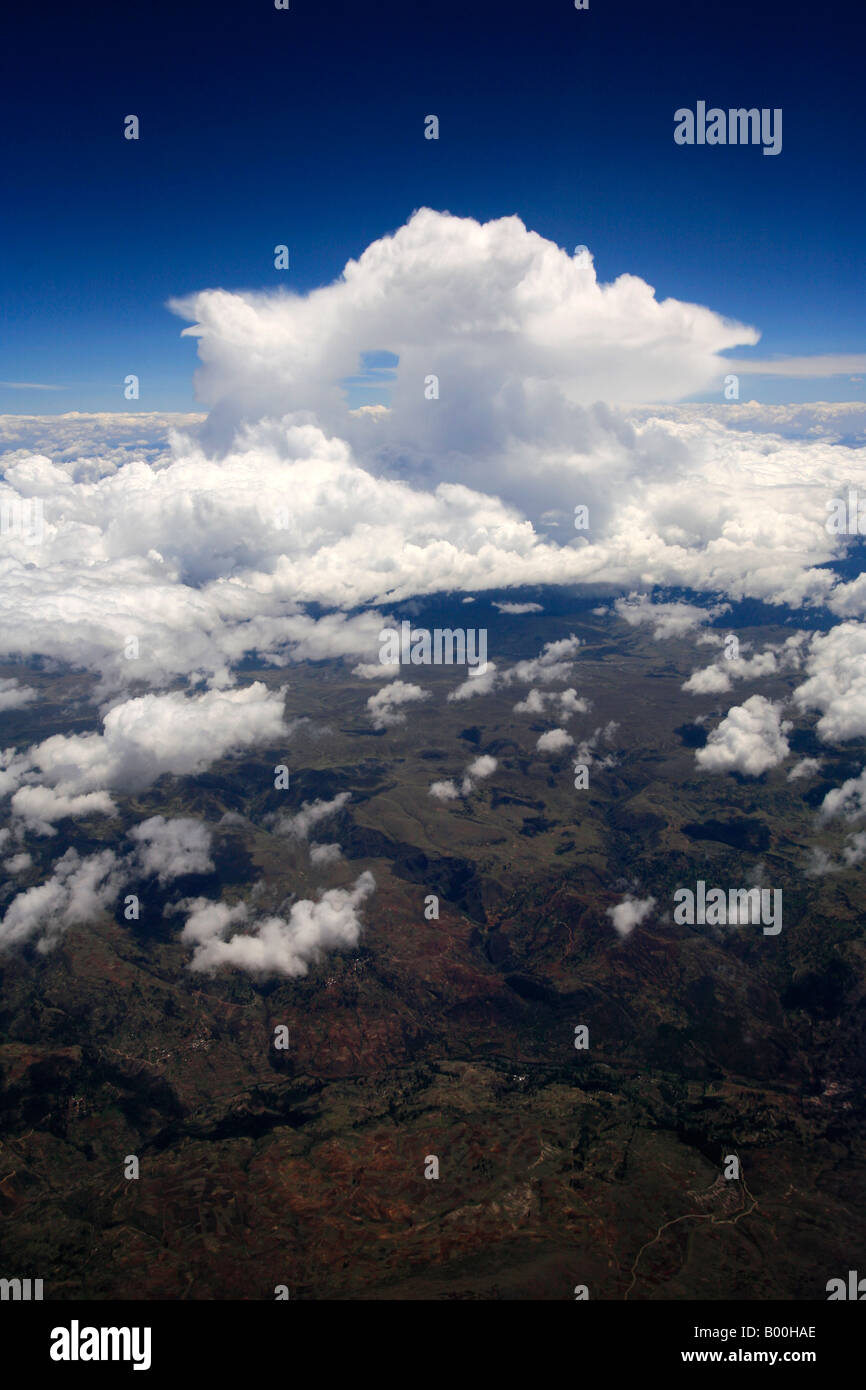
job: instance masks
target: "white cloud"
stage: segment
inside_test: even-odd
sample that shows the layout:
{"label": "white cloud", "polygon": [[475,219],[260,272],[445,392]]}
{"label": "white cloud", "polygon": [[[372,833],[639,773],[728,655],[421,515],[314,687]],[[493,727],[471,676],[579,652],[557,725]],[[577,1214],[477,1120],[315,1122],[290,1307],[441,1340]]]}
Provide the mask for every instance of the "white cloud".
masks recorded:
{"label": "white cloud", "polygon": [[559,692],[541,691],[532,687],[523,701],[517,702],[514,706],[515,713],[542,714],[552,705],[558,706],[559,716],[565,720],[573,715],[587,713],[591,707],[589,701],[579,696],[574,688]]}
{"label": "white cloud", "polygon": [[429,794],[438,800],[442,801],[455,800],[459,798],[460,792],[452,779],[436,781],[429,787]]}
{"label": "white cloud", "polygon": [[7,951],[36,938],[36,949],[42,953],[48,952],[71,926],[89,921],[104,912],[120,890],[122,878],[116,856],[108,850],[83,858],[71,847],[55,864],[52,874],[44,883],[31,887],[13,899],[0,925],[0,951]]}
{"label": "white cloud", "polygon": [[572,634],[568,638],[547,642],[538,657],[521,661],[504,672],[503,679],[508,682],[515,680],[528,683],[539,681],[543,684],[555,682],[567,678],[572,669],[572,660],[580,645],[580,639]]}
{"label": "white cloud", "polygon": [[498,679],[498,673],[496,665],[490,661],[481,675],[471,675],[447,695],[448,702],[461,701],[478,696],[489,694],[494,689]]}
{"label": "white cloud", "polygon": [[789,771],[787,775],[787,781],[795,781],[816,775],[820,770],[822,765],[820,759],[810,758],[803,758],[794,765]]}
{"label": "white cloud", "polygon": [[[511,217],[483,224],[421,208],[403,228],[369,246],[358,261],[349,261],[340,280],[307,296],[203,291],[171,306],[195,324],[185,331],[199,339],[199,392],[207,404],[220,404],[224,432],[242,419],[271,414],[279,404],[311,409],[330,426],[348,420],[358,438],[370,422],[350,415],[337,383],[357,372],[360,354],[370,342],[385,344],[400,358],[385,424],[402,444],[429,438],[437,452],[464,439],[468,421],[482,415],[484,440],[526,434],[529,416],[535,436],[544,420],[598,400],[678,399],[717,383],[727,364],[718,354],[734,346],[756,343],[758,333],[698,306],[655,298],[650,286],[628,274],[609,285],[599,285],[594,272]],[[431,362],[438,364],[443,396],[449,391],[450,409],[430,411],[409,383],[423,381]]]}
{"label": "white cloud", "polygon": [[430,698],[431,693],[418,685],[396,680],[378,691],[365,702],[375,729],[384,729],[406,723],[406,713],[401,707],[407,704],[413,704]]}
{"label": "white cloud", "polygon": [[503,602],[493,601],[493,606],[503,614],[515,616],[533,613],[539,613],[544,611],[541,604],[530,602],[521,603],[515,602]]}
{"label": "white cloud", "polygon": [[53,836],[56,832],[53,824],[70,816],[78,819],[94,815],[113,815],[116,811],[116,806],[110,795],[104,791],[88,792],[76,795],[68,795],[51,787],[40,785],[28,785],[20,788],[14,794],[11,801],[11,809],[14,816],[21,821],[26,829],[43,836]]}
{"label": "white cloud", "polygon": [[378,662],[360,663],[352,668],[352,674],[363,679],[374,680],[392,680],[398,677],[400,670],[400,665],[390,666],[384,663]]}
{"label": "white cloud", "polygon": [[631,593],[627,598],[617,599],[614,604],[615,611],[632,627],[650,623],[653,627],[653,636],[656,641],[681,637],[690,631],[713,620],[729,609],[729,604],[716,604],[706,609],[683,602],[654,602],[648,594]]}
{"label": "white cloud", "polygon": [[620,937],[626,937],[633,931],[635,927],[645,920],[655,908],[656,900],[651,896],[641,900],[629,895],[621,903],[607,909],[607,914],[612,920],[614,928]]}
{"label": "white cloud", "polygon": [[31,687],[23,686],[14,678],[0,679],[0,712],[22,708],[34,701],[37,696],[37,691]]}
{"label": "white cloud", "polygon": [[311,842],[309,847],[311,864],[316,867],[325,867],[340,861],[343,857],[341,848],[338,843],[317,843]]}
{"label": "white cloud", "polygon": [[536,745],[537,750],[541,752],[558,753],[574,745],[574,739],[563,729],[557,728],[545,732],[539,738]]}
{"label": "white cloud", "polygon": [[615,721],[609,721],[606,725],[597,727],[593,733],[579,743],[575,753],[575,762],[588,766],[597,761],[602,767],[610,767],[615,765],[616,760],[613,755],[598,756],[598,747],[600,742],[611,744],[619,724]]}
{"label": "white cloud", "polygon": [[276,833],[287,834],[298,839],[307,839],[310,830],[317,825],[341,811],[351,798],[351,792],[340,792],[331,800],[320,799],[303,803],[301,809],[293,815],[280,818],[275,827]]}
{"label": "white cloud", "polygon": [[739,706],[732,707],[716,729],[711,732],[705,747],[696,751],[696,760],[699,767],[708,772],[726,772],[737,771],[750,776],[757,776],[784,761],[790,750],[785,734],[792,726],[790,722],[781,720],[781,704],[776,704],[762,696],[754,695]]}
{"label": "white cloud", "polygon": [[162,774],[188,775],[201,772],[222,756],[282,738],[287,732],[283,719],[283,695],[257,682],[241,689],[209,692],[194,697],[178,693],[145,695],[115,705],[105,714],[102,733],[51,736],[11,762],[7,774],[17,784],[26,777],[46,784],[56,792],[53,797],[45,795],[45,788],[26,787],[12,800],[15,812],[48,820],[62,815],[97,811],[108,814],[113,807],[106,795],[69,811],[64,801],[108,788],[132,794],[152,785]]}
{"label": "white cloud", "polygon": [[[334,284],[310,294],[204,292],[183,302],[182,311],[198,321],[201,395],[213,409],[209,418],[133,415],[0,418],[0,440],[8,444],[0,501],[42,501],[46,528],[39,544],[7,534],[0,555],[0,653],[39,654],[94,671],[111,694],[139,681],[161,689],[185,677],[227,687],[237,664],[251,651],[276,664],[343,655],[366,666],[374,656],[381,615],[347,610],[448,592],[459,605],[470,591],[584,581],[647,588],[676,585],[731,599],[754,597],[778,604],[827,603],[843,617],[865,612],[866,586],[840,583],[829,567],[850,542],[826,533],[826,499],[866,479],[862,452],[841,441],[864,433],[859,406],[642,406],[635,401],[679,398],[720,383],[732,360],[722,354],[758,334],[699,306],[663,300],[634,275],[599,285],[594,271],[510,217],[485,224],[423,209],[395,234],[375,242]],[[398,355],[390,409],[349,411],[340,386],[373,341]],[[577,499],[589,507],[590,531],[540,533],[541,518],[571,516]],[[681,632],[690,605],[660,605],[653,619],[659,636]],[[431,410],[417,387],[435,360],[447,409]],[[489,683],[451,693],[458,700],[493,689]],[[310,617],[310,603],[332,610]]]}
{"label": "white cloud", "polygon": [[490,755],[480,755],[470,762],[466,770],[466,774],[473,779],[484,779],[492,775],[497,767],[497,759]]}
{"label": "white cloud", "polygon": [[695,694],[720,693],[729,691],[732,684],[730,674],[721,664],[714,664],[704,668],[695,670],[689,678],[682,684],[681,689],[687,692]]}
{"label": "white cloud", "polygon": [[866,768],[855,778],[847,779],[841,787],[832,789],[824,798],[821,808],[822,815],[829,817],[840,815],[849,820],[857,819],[866,813]]}
{"label": "white cloud", "polygon": [[822,712],[815,728],[820,738],[830,743],[866,736],[866,624],[845,621],[826,633],[815,633],[806,661],[807,680],[794,691],[794,699],[801,709],[817,708]]}
{"label": "white cloud", "polygon": [[170,819],[157,815],[132,828],[128,834],[138,847],[138,863],[143,873],[157,875],[161,884],[165,884],[183,875],[208,873],[214,869],[211,853],[211,834],[202,822],[190,818],[178,817]]}
{"label": "white cloud", "polygon": [[350,890],[330,889],[317,900],[301,900],[292,905],[287,919],[277,916],[253,918],[247,904],[241,903],[233,907],[200,899],[188,904],[189,914],[181,938],[194,947],[189,969],[201,973],[212,973],[224,966],[234,967],[257,977],[281,975],[293,978],[303,977],[326,951],[357,946],[361,930],[360,908],[376,887],[373,875],[365,870]]}
{"label": "white cloud", "polygon": [[9,874],[14,875],[24,872],[32,866],[32,856],[26,852],[19,852],[4,862],[4,867]]}
{"label": "white cloud", "polygon": [[459,790],[454,780],[449,779],[435,782],[429,787],[429,794],[437,800],[445,802],[468,797],[476,790],[477,782],[492,776],[498,765],[497,759],[490,755],[479,755],[467,765]]}

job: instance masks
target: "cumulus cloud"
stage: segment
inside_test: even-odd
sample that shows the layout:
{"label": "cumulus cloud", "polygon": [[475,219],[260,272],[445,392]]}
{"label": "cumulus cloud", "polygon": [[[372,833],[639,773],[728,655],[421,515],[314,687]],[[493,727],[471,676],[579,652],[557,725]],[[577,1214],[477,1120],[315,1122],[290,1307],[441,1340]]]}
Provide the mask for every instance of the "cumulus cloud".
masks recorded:
{"label": "cumulus cloud", "polygon": [[52,821],[68,814],[110,813],[114,806],[104,788],[134,794],[153,784],[162,774],[188,775],[200,772],[220,758],[257,744],[275,741],[287,733],[283,718],[283,696],[258,681],[242,689],[208,692],[194,697],[177,692],[158,695],[152,693],[117,704],[105,714],[102,733],[54,735],[7,762],[7,786],[26,780],[45,785],[23,787],[13,796],[12,811],[28,820]]}
{"label": "cumulus cloud", "polygon": [[312,842],[309,847],[311,864],[315,867],[325,867],[335,863],[342,859],[342,849],[338,843],[318,843]]}
{"label": "cumulus cloud", "polygon": [[378,691],[365,702],[375,729],[384,729],[406,723],[406,713],[402,706],[419,702],[430,698],[432,692],[424,690],[421,686],[400,680],[396,680]]}
{"label": "cumulus cloud", "polygon": [[563,728],[555,728],[542,734],[537,741],[536,747],[539,752],[558,753],[574,745],[574,740]]}
{"label": "cumulus cloud", "polygon": [[824,798],[821,807],[821,812],[825,817],[842,816],[849,820],[856,820],[866,813],[866,767],[858,776],[844,781],[841,787],[832,789]]}
{"label": "cumulus cloud", "polygon": [[[713,665],[696,670],[682,686],[683,690],[695,694],[727,692],[735,680],[756,680],[775,675],[787,670],[795,669],[802,664],[802,648],[812,634],[801,632],[793,635],[782,644],[769,644],[764,650],[749,657],[742,655],[728,655],[727,650]],[[739,644],[739,651],[747,650],[747,644]]]}
{"label": "cumulus cloud", "polygon": [[437,800],[444,801],[455,800],[459,798],[460,794],[455,782],[450,779],[445,780],[440,780],[432,783],[429,789],[429,794]]}
{"label": "cumulus cloud", "polygon": [[298,839],[307,839],[312,828],[341,811],[351,798],[350,792],[340,792],[331,800],[320,799],[303,803],[300,810],[292,815],[280,818],[275,827],[277,833],[286,834]]}
{"label": "cumulus cloud", "polygon": [[514,616],[543,612],[543,605],[532,602],[504,602],[494,601],[493,606],[504,614]]}
{"label": "cumulus cloud", "polygon": [[567,678],[572,669],[572,660],[580,645],[580,639],[572,634],[568,637],[546,643],[538,657],[518,662],[503,673],[503,678],[506,682],[517,681],[528,683],[538,681],[543,684],[552,683]]}
{"label": "cumulus cloud", "polygon": [[[486,224],[421,208],[398,232],[373,243],[357,261],[350,261],[338,282],[305,296],[205,291],[174,302],[175,311],[194,323],[185,332],[197,338],[202,365],[197,376],[200,397],[221,410],[217,424],[224,434],[242,419],[272,414],[277,403],[311,410],[330,425],[348,416],[359,438],[371,420],[350,415],[338,383],[357,371],[361,351],[372,342],[385,344],[399,359],[386,422],[396,439],[413,445],[420,435],[442,447],[460,447],[468,424],[482,414],[484,440],[537,433],[544,420],[597,400],[677,400],[709,386],[724,374],[723,350],[757,341],[757,333],[700,307],[667,299],[659,304],[650,286],[628,274],[609,285],[599,284],[593,270],[509,216]],[[450,386],[450,411],[425,411],[410,383],[423,380],[433,362]]]}
{"label": "cumulus cloud", "polygon": [[[483,670],[479,669],[479,674],[473,673],[447,696],[449,701],[462,700],[489,693],[494,689],[514,682],[552,684],[567,679],[572,672],[572,659],[580,644],[580,640],[573,633],[569,637],[547,642],[538,656],[520,661],[511,667],[500,669],[492,662],[488,662]],[[540,712],[542,701],[531,701],[531,695],[525,712]],[[565,702],[564,708],[568,708],[576,692],[564,692],[560,698]],[[573,706],[568,712],[579,712]]]}
{"label": "cumulus cloud", "polygon": [[822,765],[820,759],[810,758],[803,758],[794,765],[789,771],[787,775],[787,781],[795,781],[816,775],[820,770]]}
{"label": "cumulus cloud", "polygon": [[484,670],[479,674],[470,673],[467,679],[450,692],[447,697],[448,701],[463,701],[474,697],[488,694],[494,689],[498,679],[498,672],[495,663],[488,662]]}
{"label": "cumulus cloud", "polygon": [[713,620],[729,609],[729,604],[716,604],[706,609],[683,602],[655,602],[649,594],[630,593],[629,597],[615,600],[614,610],[631,626],[650,624],[653,628],[654,640],[664,640],[683,636],[690,631]]}
{"label": "cumulus cloud", "polygon": [[178,817],[170,819],[157,815],[132,828],[128,834],[137,847],[138,863],[143,873],[157,875],[162,885],[186,874],[200,874],[212,871],[214,866],[211,856],[211,834],[203,823],[191,818]]}
{"label": "cumulus cloud", "polygon": [[0,713],[25,707],[36,699],[38,693],[31,687],[23,686],[14,678],[0,679]]}
{"label": "cumulus cloud", "polygon": [[620,937],[626,937],[633,931],[635,927],[645,920],[656,906],[656,899],[650,896],[642,900],[629,895],[620,903],[606,910],[607,914],[612,920],[613,927]]}
{"label": "cumulus cloud", "polygon": [[[95,671],[108,693],[140,681],[162,688],[184,677],[225,688],[247,654],[277,664],[339,656],[370,665],[382,616],[361,609],[423,595],[538,585],[584,582],[680,587],[783,604],[827,603],[843,617],[863,613],[866,591],[842,584],[831,568],[850,542],[826,531],[826,498],[864,479],[863,454],[846,441],[863,433],[856,407],[801,409],[639,406],[634,401],[676,399],[721,380],[731,361],[720,354],[758,335],[702,307],[664,300],[633,275],[600,285],[593,269],[509,217],[485,224],[423,209],[393,235],[376,241],[334,284],[306,295],[203,292],[178,304],[200,344],[199,386],[209,417],[59,417],[54,424],[0,420],[8,445],[0,505],[44,504],[42,538],[6,535],[0,563],[0,653],[47,656]],[[397,355],[390,409],[349,411],[340,385],[376,340]],[[577,496],[588,506],[592,526],[579,537],[563,525],[556,543],[537,529],[546,518],[570,516]],[[434,363],[449,409],[431,411],[416,388]],[[675,635],[689,616],[678,604],[654,616],[657,635]],[[494,687],[464,685],[452,697],[461,700]]]}
{"label": "cumulus cloud", "polygon": [[720,664],[713,664],[707,667],[695,670],[692,674],[681,686],[682,690],[695,694],[709,694],[728,692],[732,685],[730,673]]}
{"label": "cumulus cloud", "polygon": [[392,680],[398,677],[400,670],[400,665],[390,665],[378,661],[374,662],[359,663],[352,668],[352,674],[363,679],[374,680]]}
{"label": "cumulus cloud", "polygon": [[542,714],[551,706],[557,707],[560,718],[567,719],[573,715],[587,713],[591,707],[590,701],[578,696],[576,690],[572,688],[559,692],[541,691],[536,688],[531,688],[524,700],[517,702],[514,706],[515,713]]}
{"label": "cumulus cloud", "polygon": [[376,887],[373,875],[365,870],[350,890],[330,889],[315,900],[301,900],[293,904],[288,916],[255,917],[246,903],[231,906],[199,899],[187,905],[188,914],[181,939],[194,947],[189,969],[199,973],[213,973],[224,966],[230,966],[260,978],[277,975],[294,978],[303,977],[327,950],[352,948],[358,944],[362,927],[360,908]]}
{"label": "cumulus cloud", "polygon": [[821,739],[830,743],[866,736],[866,624],[845,621],[826,633],[816,633],[812,638],[805,665],[807,680],[794,691],[795,702],[802,709],[817,709],[822,712],[815,729]]}
{"label": "cumulus cloud", "polygon": [[792,728],[790,721],[781,721],[782,705],[771,701],[762,696],[754,695],[741,705],[731,708],[717,728],[710,733],[706,746],[696,751],[696,760],[699,767],[708,772],[728,772],[737,771],[750,776],[757,776],[785,760],[790,750],[785,734]]}
{"label": "cumulus cloud", "polygon": [[497,767],[497,759],[490,755],[480,755],[470,762],[466,770],[466,775],[474,779],[483,779],[491,776]]}
{"label": "cumulus cloud", "polygon": [[24,872],[32,866],[32,856],[26,852],[19,852],[4,862],[4,867],[9,874],[14,875]]}
{"label": "cumulus cloud", "polygon": [[586,766],[591,766],[595,761],[603,767],[615,766],[616,758],[610,754],[599,756],[598,748],[600,743],[612,743],[616,732],[619,726],[617,721],[609,721],[606,725],[597,727],[588,737],[580,741],[575,752],[575,761]]}
{"label": "cumulus cloud", "polygon": [[454,780],[439,780],[430,785],[429,794],[437,800],[445,802],[468,797],[475,791],[478,782],[492,776],[498,765],[497,759],[490,755],[479,755],[467,765],[459,789]]}
{"label": "cumulus cloud", "polygon": [[95,815],[113,815],[117,810],[111,795],[104,791],[88,792],[76,795],[68,795],[52,787],[41,785],[27,785],[16,791],[11,800],[11,812],[22,824],[25,829],[42,836],[52,836],[56,834],[55,823],[69,817],[80,819]]}
{"label": "cumulus cloud", "polygon": [[122,878],[116,856],[109,850],[83,858],[71,847],[54,866],[51,876],[43,883],[30,888],[13,899],[0,925],[0,951],[7,951],[35,939],[36,949],[41,953],[49,952],[71,926],[89,921],[105,911],[120,890]]}

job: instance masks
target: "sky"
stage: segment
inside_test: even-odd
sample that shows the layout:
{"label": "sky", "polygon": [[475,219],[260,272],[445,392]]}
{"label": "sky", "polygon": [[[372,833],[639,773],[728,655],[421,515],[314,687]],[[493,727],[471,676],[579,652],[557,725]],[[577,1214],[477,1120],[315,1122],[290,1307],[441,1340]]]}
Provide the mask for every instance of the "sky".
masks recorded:
{"label": "sky", "polygon": [[[346,263],[423,207],[484,221],[511,215],[565,250],[589,246],[600,282],[636,274],[655,288],[657,297],[694,302],[760,330],[760,343],[730,352],[739,361],[863,354],[862,17],[855,4],[675,5],[594,0],[581,12],[568,0],[538,0],[532,5],[441,0],[432,8],[380,0],[374,5],[291,0],[288,12],[262,1],[232,3],[18,7],[7,27],[0,84],[0,120],[4,133],[0,251],[0,414],[193,410],[196,347],[166,303],[210,289],[308,291],[338,279]],[[765,157],[760,147],[677,146],[673,111],[701,100],[711,105],[783,108],[783,152]],[[863,401],[865,373],[845,362],[834,376],[800,367],[796,375],[741,372],[741,397],[764,402]],[[127,114],[140,117],[140,140],[122,137]],[[426,115],[439,116],[439,141],[423,138]],[[123,398],[128,373],[140,378],[139,401]],[[289,270],[273,267],[277,244],[289,247]],[[378,395],[349,386],[349,401],[388,399]],[[387,353],[394,344],[370,341],[369,352]],[[374,376],[390,359],[371,357]]]}

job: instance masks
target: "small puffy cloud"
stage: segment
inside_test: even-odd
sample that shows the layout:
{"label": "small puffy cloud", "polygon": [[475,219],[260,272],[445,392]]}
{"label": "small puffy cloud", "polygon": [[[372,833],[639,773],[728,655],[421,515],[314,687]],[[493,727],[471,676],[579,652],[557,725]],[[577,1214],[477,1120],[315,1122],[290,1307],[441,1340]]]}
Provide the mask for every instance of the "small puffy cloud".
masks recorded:
{"label": "small puffy cloud", "polygon": [[497,759],[490,755],[480,755],[470,762],[466,770],[466,774],[473,779],[482,779],[491,776],[497,767]]}
{"label": "small puffy cloud", "polygon": [[731,708],[717,728],[710,733],[706,746],[696,751],[696,760],[699,767],[708,772],[737,772],[756,777],[785,760],[790,750],[785,734],[792,726],[790,721],[781,721],[781,704],[776,704],[762,696],[754,695],[741,705]]}
{"label": "small puffy cloud", "polygon": [[351,792],[340,792],[331,800],[320,799],[303,803],[300,810],[292,815],[283,817],[277,822],[275,829],[277,833],[289,835],[297,839],[307,839],[310,830],[317,825],[341,811],[351,798]]}
{"label": "small puffy cloud", "polygon": [[839,787],[833,789],[826,794],[821,806],[821,814],[826,817],[842,816],[849,820],[856,820],[866,813],[866,767],[857,777],[848,779]]}
{"label": "small puffy cloud", "polygon": [[802,662],[801,647],[810,635],[804,632],[797,634],[780,646],[770,646],[750,657],[741,656],[733,657],[723,656],[714,664],[706,668],[696,670],[681,688],[689,693],[720,693],[729,691],[734,680],[756,680],[775,675],[784,670],[797,668]]}
{"label": "small puffy cloud", "polygon": [[335,863],[342,859],[342,849],[338,843],[319,843],[311,842],[309,847],[311,864],[316,867],[325,867]]}
{"label": "small puffy cloud", "polygon": [[650,896],[642,900],[629,895],[620,903],[607,909],[607,915],[611,918],[613,926],[620,937],[626,937],[633,931],[635,927],[645,920],[656,906],[656,899]]}
{"label": "small puffy cloud", "polygon": [[681,686],[682,690],[694,694],[724,693],[731,689],[731,679],[730,674],[722,665],[711,665],[707,667],[695,670],[689,678]]}
{"label": "small puffy cloud", "polygon": [[822,712],[815,729],[823,741],[833,743],[866,736],[866,623],[844,622],[827,632],[813,634],[805,665],[807,680],[794,691],[794,700],[802,710],[816,708]]}
{"label": "small puffy cloud", "polygon": [[546,643],[538,657],[518,662],[504,673],[504,679],[509,682],[516,680],[527,683],[538,682],[545,684],[564,679],[571,673],[572,661],[580,645],[580,639],[572,634],[566,638]]}
{"label": "small puffy cloud", "polygon": [[496,769],[498,764],[496,758],[489,755],[480,755],[467,766],[463,779],[460,793],[463,797],[467,797],[475,790],[476,782],[491,776]]}
{"label": "small puffy cloud", "polygon": [[523,700],[516,703],[513,708],[516,713],[537,714],[543,714],[545,709],[545,703],[548,698],[548,694],[532,687]]}
{"label": "small puffy cloud", "polygon": [[61,797],[75,797],[94,790],[109,788],[133,794],[153,784],[162,774],[189,775],[201,772],[219,758],[260,743],[272,742],[285,735],[282,694],[258,682],[241,689],[222,691],[213,690],[197,696],[187,696],[182,693],[149,694],[117,704],[105,714],[102,733],[55,735],[30,748],[16,770],[20,780],[25,774],[56,789]]}
{"label": "small puffy cloud", "polygon": [[398,664],[390,665],[380,662],[366,662],[358,664],[352,668],[352,674],[363,679],[372,680],[392,680],[398,677],[401,668]]}
{"label": "small puffy cloud", "polygon": [[539,738],[536,745],[537,751],[548,753],[558,753],[574,746],[574,739],[561,727],[544,732]]}
{"label": "small puffy cloud", "polygon": [[128,834],[136,845],[138,862],[142,872],[158,876],[160,883],[164,884],[184,875],[209,873],[215,868],[211,856],[211,836],[207,827],[201,822],[191,818],[178,817],[170,819],[157,815],[135,826]]}
{"label": "small puffy cloud", "polygon": [[866,859],[866,831],[860,831],[849,836],[846,844],[843,848],[843,858],[847,866],[852,867],[858,865]]}
{"label": "small puffy cloud", "polygon": [[444,801],[455,800],[459,798],[460,793],[454,781],[449,779],[434,782],[429,789],[429,794],[439,801]]}
{"label": "small puffy cloud", "polygon": [[42,953],[48,952],[71,926],[89,921],[104,912],[120,891],[122,876],[117,858],[108,850],[83,858],[72,847],[55,864],[51,876],[43,883],[30,888],[13,899],[0,925],[0,951],[7,951],[36,938],[36,949]]}
{"label": "small puffy cloud", "polygon": [[515,713],[542,714],[552,706],[557,706],[560,718],[567,719],[573,715],[587,713],[591,707],[589,701],[579,696],[574,688],[559,692],[541,691],[533,687],[528,693],[524,700],[517,702],[514,706]]}
{"label": "small puffy cloud", "polygon": [[36,834],[47,836],[55,835],[54,823],[71,816],[80,819],[95,815],[114,815],[116,808],[111,796],[105,791],[88,792],[76,795],[67,795],[57,789],[42,785],[29,785],[19,788],[12,797],[11,808],[13,815],[22,822],[25,828]]}
{"label": "small puffy cloud", "polygon": [[406,722],[406,714],[402,706],[419,702],[430,698],[432,692],[424,690],[421,686],[399,680],[394,680],[371,696],[366,703],[374,727],[378,730],[396,726]]}
{"label": "small puffy cloud", "polygon": [[803,758],[794,765],[787,774],[787,781],[795,781],[816,775],[820,770],[822,765],[820,760],[815,758]]}
{"label": "small puffy cloud", "polygon": [[500,602],[493,600],[493,606],[504,614],[514,616],[544,612],[542,604],[531,602],[522,603],[516,602]]}
{"label": "small puffy cloud", "polygon": [[9,874],[14,875],[24,872],[32,866],[32,856],[26,852],[19,852],[4,862],[4,867]]}
{"label": "small puffy cloud", "polygon": [[467,679],[450,692],[447,697],[448,701],[462,701],[478,696],[489,694],[497,683],[498,675],[496,665],[490,661],[479,674],[470,673]]}
{"label": "small puffy cloud", "polygon": [[0,713],[25,707],[36,699],[38,693],[34,688],[21,685],[16,679],[0,679]]}
{"label": "small puffy cloud", "polygon": [[459,789],[452,779],[436,781],[429,787],[429,794],[439,801],[451,801],[470,796],[475,789],[477,782],[491,776],[498,766],[497,758],[489,755],[479,755],[467,765]]}
{"label": "small puffy cloud", "polygon": [[597,727],[590,736],[580,741],[575,752],[575,762],[589,766],[597,762],[603,767],[610,767],[615,765],[616,760],[613,755],[605,755],[599,756],[598,749],[600,743],[612,743],[619,725],[617,721],[609,721],[606,725]]}
{"label": "small puffy cloud", "polygon": [[575,688],[570,688],[556,694],[554,698],[559,704],[560,716],[566,718],[572,715],[588,713],[591,707],[590,701],[578,696]]}
{"label": "small puffy cloud", "polygon": [[330,889],[316,900],[301,900],[293,904],[287,918],[276,916],[254,919],[247,904],[241,903],[233,907],[200,899],[188,904],[189,915],[182,932],[182,939],[194,947],[189,969],[199,973],[213,973],[226,965],[260,978],[272,976],[301,977],[329,950],[352,948],[358,944],[362,927],[360,912],[362,905],[375,889],[375,881],[370,871],[364,871],[350,890]]}
{"label": "small puffy cloud", "polygon": [[646,594],[632,593],[626,598],[616,600],[614,606],[616,612],[631,626],[652,624],[654,640],[663,640],[683,636],[690,631],[713,620],[729,609],[729,604],[716,604],[709,608],[702,608],[684,602],[656,603]]}

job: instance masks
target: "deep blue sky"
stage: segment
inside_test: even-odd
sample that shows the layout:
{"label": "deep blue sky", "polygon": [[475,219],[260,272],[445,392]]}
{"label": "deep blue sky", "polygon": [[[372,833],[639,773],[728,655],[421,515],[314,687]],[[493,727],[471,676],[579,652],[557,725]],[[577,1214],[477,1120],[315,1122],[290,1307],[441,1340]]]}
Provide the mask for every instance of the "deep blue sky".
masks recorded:
{"label": "deep blue sky", "polygon": [[[484,219],[516,212],[532,228],[568,249],[587,243],[603,281],[628,270],[648,280],[661,296],[695,300],[763,329],[756,356],[863,351],[864,306],[863,56],[866,37],[862,0],[824,3],[593,0],[583,13],[569,0],[437,0],[428,6],[409,0],[292,0],[289,12],[275,11],[272,0],[59,4],[52,1],[10,13],[5,21],[0,96],[3,147],[0,216],[0,380],[61,385],[57,392],[0,388],[0,413],[191,408],[195,346],[165,307],[166,298],[202,288],[314,287],[338,276],[346,260],[423,205]],[[673,143],[673,111],[702,99],[711,105],[784,108],[784,151],[769,158],[757,147],[682,148]],[[754,377],[745,381],[745,399],[863,399],[865,384],[837,378],[814,383]],[[121,382],[129,371],[142,377],[141,401],[125,402]],[[123,140],[123,116],[141,117],[141,141]],[[290,246],[292,270],[273,269],[273,246]],[[423,117],[440,116],[441,140],[423,140]]]}

